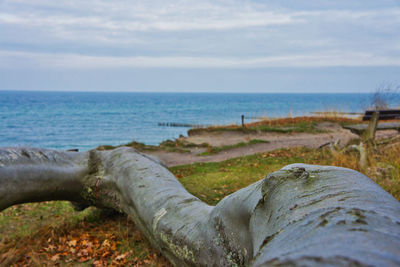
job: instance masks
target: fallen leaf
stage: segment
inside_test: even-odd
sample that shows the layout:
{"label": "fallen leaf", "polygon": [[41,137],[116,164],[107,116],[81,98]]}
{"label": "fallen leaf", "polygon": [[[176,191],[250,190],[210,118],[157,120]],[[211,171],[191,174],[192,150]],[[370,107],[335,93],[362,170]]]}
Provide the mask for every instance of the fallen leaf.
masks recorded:
{"label": "fallen leaf", "polygon": [[123,254],[118,256],[114,259],[117,261],[120,261],[124,259],[126,256],[127,255]]}
{"label": "fallen leaf", "polygon": [[79,259],[79,262],[84,262],[89,260],[89,258],[87,257],[83,257]]}
{"label": "fallen leaf", "polygon": [[89,253],[88,252],[86,249],[83,249],[79,251],[77,255],[78,257],[87,256],[88,256]]}
{"label": "fallen leaf", "polygon": [[92,264],[96,267],[100,267],[104,266],[102,262],[103,261],[98,260],[96,262],[95,260]]}
{"label": "fallen leaf", "polygon": [[102,244],[103,247],[110,247],[110,243],[108,239],[105,239]]}
{"label": "fallen leaf", "polygon": [[77,240],[72,240],[67,243],[67,244],[72,247],[75,247],[77,243]]}
{"label": "fallen leaf", "polygon": [[47,248],[44,248],[44,250],[48,252],[53,250],[56,249],[56,246],[50,244]]}
{"label": "fallen leaf", "polygon": [[57,255],[52,256],[50,260],[53,261],[58,261],[60,259],[60,255],[59,254],[55,254]]}
{"label": "fallen leaf", "polygon": [[93,253],[93,249],[91,247],[87,247],[86,250],[88,254],[92,254]]}
{"label": "fallen leaf", "polygon": [[108,257],[106,256],[110,255],[110,252],[109,251],[105,251],[101,256],[103,258]]}

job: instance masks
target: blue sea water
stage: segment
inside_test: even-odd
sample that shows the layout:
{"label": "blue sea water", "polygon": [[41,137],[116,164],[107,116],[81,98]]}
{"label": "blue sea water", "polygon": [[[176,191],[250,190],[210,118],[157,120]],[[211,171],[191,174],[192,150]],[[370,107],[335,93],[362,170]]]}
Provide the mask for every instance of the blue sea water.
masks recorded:
{"label": "blue sea water", "polygon": [[180,135],[186,135],[188,127],[173,127],[159,126],[158,122],[171,122],[206,125],[240,123],[242,113],[247,118],[264,116],[271,117],[286,117],[290,112],[293,116],[306,115],[313,111],[333,110],[351,112],[362,112],[368,105],[372,94],[241,94],[213,93],[107,93],[0,91],[0,146],[29,146],[58,149],[66,149],[77,148],[84,151],[94,148],[100,145],[117,145],[129,142],[134,140],[148,144],[157,144],[164,140],[176,138]]}

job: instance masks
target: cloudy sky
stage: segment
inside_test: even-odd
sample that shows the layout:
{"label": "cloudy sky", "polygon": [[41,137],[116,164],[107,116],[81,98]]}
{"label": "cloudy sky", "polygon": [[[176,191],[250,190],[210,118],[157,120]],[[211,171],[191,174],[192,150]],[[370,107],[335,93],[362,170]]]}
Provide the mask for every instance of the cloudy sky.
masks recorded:
{"label": "cloudy sky", "polygon": [[338,0],[334,1],[308,0],[154,0],[110,0],[0,0],[0,90],[118,91],[233,92],[365,92],[372,91],[383,83],[400,84],[400,0]]}

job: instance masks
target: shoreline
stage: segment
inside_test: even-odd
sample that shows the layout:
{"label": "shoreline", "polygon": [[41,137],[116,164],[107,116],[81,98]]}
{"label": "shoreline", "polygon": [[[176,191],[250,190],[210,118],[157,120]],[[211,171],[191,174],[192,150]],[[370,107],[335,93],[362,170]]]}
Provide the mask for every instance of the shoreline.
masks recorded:
{"label": "shoreline", "polygon": [[165,94],[159,96],[152,94],[133,94],[125,95],[100,93],[95,95],[67,93],[63,94],[55,92],[51,94],[33,93],[13,93],[5,94],[0,106],[0,112],[3,116],[1,146],[32,146],[64,150],[77,148],[81,151],[86,151],[101,145],[122,145],[133,140],[147,144],[157,145],[167,139],[173,139],[185,134],[190,127],[161,127],[157,123],[178,123],[194,125],[209,125],[237,123],[241,124],[241,115],[245,115],[245,123],[249,122],[256,118],[279,118],[293,116],[309,115],[315,111],[359,111],[363,109],[361,103],[367,103],[370,97],[366,95],[341,94],[329,95],[324,94],[312,95],[299,94],[295,96],[288,94],[283,95],[273,94],[254,95],[250,94],[224,94],[220,96],[204,94],[187,94],[183,95]]}
{"label": "shoreline", "polygon": [[[233,158],[282,149],[300,147],[315,149],[331,143],[339,144],[339,146],[344,146],[353,140],[357,139],[360,137],[342,126],[364,122],[360,119],[353,119],[344,117],[314,116],[309,117],[280,118],[282,119],[258,121],[247,124],[243,127],[236,125],[230,125],[214,126],[203,128],[196,128],[188,130],[188,136],[181,136],[174,140],[167,140],[163,142],[158,146],[151,146],[135,142],[129,143],[123,146],[132,147],[144,153],[158,158],[168,167],[205,162],[219,162]],[[386,138],[398,135],[397,131],[377,131],[377,138]],[[99,146],[97,150],[106,150],[116,148],[112,146]]]}
{"label": "shoreline", "polygon": [[[340,123],[352,123],[359,122],[359,120],[350,119],[339,117],[315,117],[298,117],[259,121],[247,124],[243,128],[237,125],[217,126],[189,129],[187,137],[181,136],[174,140],[167,140],[163,142],[158,146],[150,146],[134,142],[124,145],[132,147],[140,151],[158,158],[162,161],[169,167],[194,163],[199,162],[220,162],[231,158],[272,151],[278,149],[296,147],[302,146],[312,148],[316,148],[329,142],[337,142],[338,139],[343,145],[358,136],[342,128]],[[113,149],[113,146],[100,146],[96,149],[102,150]]]}
{"label": "shoreline", "polygon": [[[330,165],[353,169],[363,173],[396,198],[400,200],[399,167],[400,138],[377,142],[377,148],[369,155],[367,168],[361,168],[359,153],[338,148],[335,143],[330,146],[316,147],[326,139],[330,142],[340,133],[350,131],[343,129],[339,122],[314,122],[314,128],[301,127],[294,131],[287,131],[288,126],[278,126],[285,128],[285,132],[233,130],[208,131],[172,141],[165,141],[162,149],[148,148],[142,151],[147,154],[164,153],[166,161],[185,159],[203,162],[214,161],[210,163],[201,163],[172,167],[173,163],[169,162],[169,170],[191,194],[209,205],[215,205],[230,194],[264,178],[268,174],[294,163],[301,163],[319,165]],[[26,255],[36,255],[34,261],[53,264],[56,262],[78,264],[82,258],[79,249],[71,250],[71,241],[76,242],[76,248],[83,247],[83,242],[96,240],[99,246],[105,242],[116,244],[113,246],[101,247],[102,253],[109,252],[107,260],[125,256],[132,265],[140,262],[158,262],[162,266],[169,266],[168,261],[146,242],[134,223],[126,217],[101,215],[98,209],[90,208],[82,212],[74,211],[69,202],[52,202],[24,204],[11,207],[0,214],[0,236],[3,235],[3,242],[0,242],[0,262],[5,259],[11,262],[30,262]],[[227,148],[205,156],[198,156],[193,152],[184,152],[184,149],[202,151],[216,147]],[[301,140],[314,141],[312,148],[297,147]],[[94,253],[88,254],[87,262],[92,263],[100,260],[94,249]],[[271,145],[279,145],[279,140],[282,147],[287,147],[292,143],[294,148],[273,150]],[[389,132],[378,132],[376,137],[381,138]],[[241,150],[246,156],[234,158]],[[247,140],[243,146],[233,146],[240,143],[243,139]],[[131,142],[131,147],[145,145]],[[181,152],[172,152],[167,149],[181,149]],[[270,142],[253,141],[262,138]],[[204,146],[205,138],[211,143]],[[266,152],[257,153],[256,148]],[[224,161],[216,162],[218,157]],[[122,240],[118,245],[115,240]],[[49,242],[53,249],[49,249]],[[396,131],[395,136],[400,137]],[[136,242],[131,242],[133,237]],[[25,242],[21,243],[21,237]],[[350,144],[355,144],[350,140]]]}

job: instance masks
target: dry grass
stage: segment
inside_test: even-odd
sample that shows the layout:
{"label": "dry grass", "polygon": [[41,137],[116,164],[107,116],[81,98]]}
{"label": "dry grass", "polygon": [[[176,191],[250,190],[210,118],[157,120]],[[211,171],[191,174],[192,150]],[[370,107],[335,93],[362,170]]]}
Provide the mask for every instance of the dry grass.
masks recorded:
{"label": "dry grass", "polygon": [[[279,169],[291,163],[301,163],[336,166],[344,167],[353,169],[365,174],[400,201],[400,156],[400,138],[397,141],[379,145],[375,148],[370,148],[368,155],[368,164],[366,168],[362,169],[359,163],[359,152],[334,151],[327,147],[320,149],[296,148],[284,149],[232,159],[226,161],[215,163],[199,163],[174,167],[171,170],[190,192],[209,204],[215,204],[225,196],[260,179],[264,178],[266,174]],[[354,140],[355,144],[359,140]]]}
{"label": "dry grass", "polygon": [[[82,213],[77,213],[65,202],[48,202],[37,204],[26,204],[14,206],[0,213],[0,265],[35,266],[51,265],[74,266],[127,266],[169,266],[168,261],[155,251],[143,237],[132,222],[124,216],[111,217],[105,216],[95,209],[88,210]],[[367,169],[361,169],[359,165],[359,154],[355,152],[339,152],[325,148],[316,150],[303,148],[282,149],[266,153],[231,159],[223,162],[213,163],[200,163],[170,168],[174,174],[191,193],[210,204],[216,204],[225,196],[258,180],[264,178],[266,174],[278,170],[288,164],[299,162],[303,163],[338,166],[354,169],[364,173],[400,201],[400,138],[378,146],[370,150]],[[88,254],[87,243],[93,244],[93,248]],[[77,240],[76,246],[69,246],[73,240]],[[101,246],[110,242],[108,250]]]}
{"label": "dry grass", "polygon": [[282,118],[269,120],[265,120],[248,124],[246,124],[247,127],[260,126],[260,125],[277,126],[285,126],[291,124],[308,123],[312,123],[329,122],[333,122],[341,124],[347,124],[358,123],[362,122],[361,119],[355,119],[338,116],[300,116],[302,117],[286,118]]}
{"label": "dry grass", "polygon": [[329,165],[345,167],[353,169],[363,173],[374,181],[384,189],[394,196],[396,199],[400,200],[400,142],[396,142],[383,145],[379,145],[374,148],[368,148],[368,157],[367,155],[368,164],[366,168],[362,169],[359,163],[359,153],[355,152],[345,153],[335,153],[329,152],[325,161],[329,161]]}
{"label": "dry grass", "polygon": [[190,129],[188,132],[189,135],[202,133],[203,132],[228,131],[256,132],[260,131],[263,132],[278,132],[285,133],[302,132],[317,133],[322,132],[315,126],[319,123],[324,122],[333,122],[341,125],[348,124],[362,123],[362,119],[354,119],[338,116],[304,116],[302,117],[286,118],[272,119],[268,119],[260,121],[250,123],[246,123],[244,127],[237,125],[216,126],[212,126],[204,128],[200,128]]}
{"label": "dry grass", "polygon": [[68,202],[55,202],[33,203],[13,206],[0,213],[0,225],[2,229],[0,244],[0,266],[114,266],[171,266],[169,262],[150,246],[133,222],[125,216],[115,214],[111,216],[94,208],[85,211],[82,215],[72,210]]}
{"label": "dry grass", "polygon": [[[35,266],[52,265],[73,266],[86,266],[90,265],[99,266],[170,266],[166,259],[156,252],[143,237],[132,222],[124,216],[111,217],[105,216],[96,209],[92,208],[81,213],[75,212],[67,202],[46,202],[42,203],[16,205],[0,213],[0,266]],[[362,169],[359,163],[359,153],[342,150],[333,150],[327,147],[318,150],[303,148],[282,149],[270,152],[237,158],[215,163],[199,163],[171,168],[171,170],[184,186],[193,194],[209,204],[215,204],[227,195],[265,177],[265,175],[292,163],[303,163],[346,167],[362,172],[400,201],[400,138],[382,141],[375,147],[369,147],[367,168]],[[271,125],[280,125],[315,122],[316,118],[301,117],[271,121]],[[333,122],[344,123],[353,123],[357,120],[339,118]],[[187,147],[192,144],[166,144]],[[88,243],[93,244],[92,250],[88,251],[87,247]],[[70,245],[75,239],[77,245]],[[101,245],[110,244],[106,249]]]}

